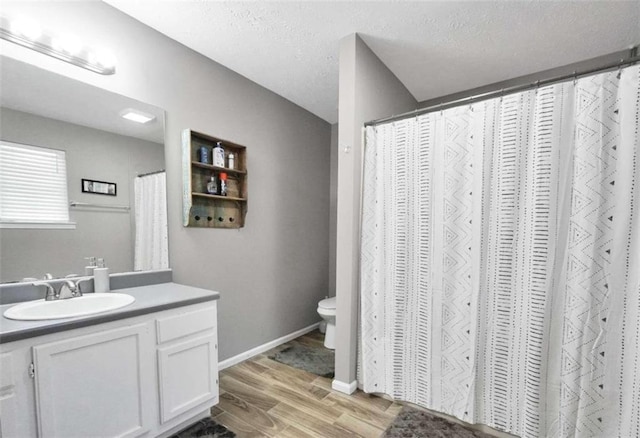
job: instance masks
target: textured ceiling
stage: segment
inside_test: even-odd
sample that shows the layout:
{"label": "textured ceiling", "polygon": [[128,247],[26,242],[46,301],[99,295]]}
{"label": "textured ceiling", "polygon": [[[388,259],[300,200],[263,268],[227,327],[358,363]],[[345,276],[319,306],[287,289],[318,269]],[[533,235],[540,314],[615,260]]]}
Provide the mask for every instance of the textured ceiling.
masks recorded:
{"label": "textured ceiling", "polygon": [[208,1],[137,1],[105,0],[110,4],[149,26],[288,99],[331,123],[337,122],[339,40],[356,31],[417,99],[421,101],[626,49],[640,43],[640,1],[623,2],[611,1],[590,2],[582,1],[504,1],[482,2],[435,1],[416,2],[394,1],[361,2],[351,1],[228,2]]}

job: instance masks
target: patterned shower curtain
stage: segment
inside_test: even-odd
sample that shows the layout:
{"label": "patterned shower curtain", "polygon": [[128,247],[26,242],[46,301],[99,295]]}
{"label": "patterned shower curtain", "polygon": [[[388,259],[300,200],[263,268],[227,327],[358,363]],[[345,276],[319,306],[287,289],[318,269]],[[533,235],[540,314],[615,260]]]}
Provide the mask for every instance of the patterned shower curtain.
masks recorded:
{"label": "patterned shower curtain", "polygon": [[162,172],[135,178],[134,182],[135,200],[135,233],[134,256],[134,271],[167,269],[169,265],[168,256],[168,229],[167,216],[166,173]]}
{"label": "patterned shower curtain", "polygon": [[365,391],[382,393],[454,416],[470,423],[481,423],[525,437],[633,437],[640,435],[640,71],[639,65],[478,103],[367,128],[364,167],[361,260],[361,309],[359,379]]}

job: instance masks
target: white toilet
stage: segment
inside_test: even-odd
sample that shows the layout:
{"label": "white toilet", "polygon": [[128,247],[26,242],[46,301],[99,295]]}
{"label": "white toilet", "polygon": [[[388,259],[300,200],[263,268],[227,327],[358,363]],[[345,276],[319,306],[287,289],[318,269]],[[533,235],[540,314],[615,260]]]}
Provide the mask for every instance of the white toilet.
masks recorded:
{"label": "white toilet", "polygon": [[323,319],[326,324],[326,328],[324,346],[329,349],[335,349],[335,329],[336,307],[336,297],[332,297],[321,300],[318,304],[317,312]]}

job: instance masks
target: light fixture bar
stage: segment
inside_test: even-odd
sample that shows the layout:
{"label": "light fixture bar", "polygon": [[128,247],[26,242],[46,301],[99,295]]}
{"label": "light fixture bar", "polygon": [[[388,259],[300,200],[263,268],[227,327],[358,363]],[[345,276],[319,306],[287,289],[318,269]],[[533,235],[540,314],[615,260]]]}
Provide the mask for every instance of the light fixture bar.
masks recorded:
{"label": "light fixture bar", "polygon": [[11,20],[6,17],[0,17],[0,38],[86,69],[104,75],[110,75],[115,73],[115,61],[112,55],[105,53],[101,53],[68,37],[53,35],[39,29],[35,23],[19,20],[21,19]]}

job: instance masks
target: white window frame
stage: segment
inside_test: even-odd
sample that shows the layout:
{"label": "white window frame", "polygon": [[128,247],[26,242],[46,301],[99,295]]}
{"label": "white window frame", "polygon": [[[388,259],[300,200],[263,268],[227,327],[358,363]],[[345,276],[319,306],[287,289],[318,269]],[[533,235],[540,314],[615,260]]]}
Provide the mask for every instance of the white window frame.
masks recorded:
{"label": "white window frame", "polygon": [[[62,163],[62,170],[59,178],[53,178],[51,184],[56,184],[58,188],[62,189],[61,184],[64,183],[64,191],[60,190],[56,199],[57,205],[57,214],[61,213],[63,202],[66,209],[66,218],[53,220],[39,219],[35,220],[27,215],[13,219],[2,217],[2,206],[0,206],[0,229],[76,229],[76,224],[70,220],[66,163],[66,152],[58,149],[16,143],[0,140],[0,173],[4,171],[5,175],[0,174],[0,203],[5,195],[2,191],[5,184],[14,194],[19,192],[15,185],[1,180],[8,175],[8,167],[17,167],[16,178],[21,178],[17,175],[26,175],[22,182],[25,183],[26,193],[31,189],[35,193],[42,192],[42,184],[46,183],[45,178],[38,178],[38,175],[47,174],[46,165],[57,168]],[[14,148],[14,154],[29,155],[29,150],[33,151],[32,157],[36,158],[38,154],[47,153],[55,155],[56,165],[52,166],[48,163],[28,162],[23,168],[23,161],[17,159],[12,162],[9,158],[11,154],[10,148]],[[33,186],[29,186],[30,181],[34,182]],[[47,212],[40,210],[41,215]],[[15,151],[16,147],[22,151]]]}

